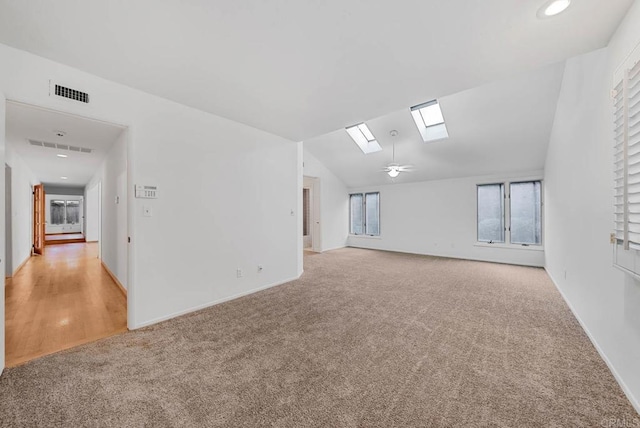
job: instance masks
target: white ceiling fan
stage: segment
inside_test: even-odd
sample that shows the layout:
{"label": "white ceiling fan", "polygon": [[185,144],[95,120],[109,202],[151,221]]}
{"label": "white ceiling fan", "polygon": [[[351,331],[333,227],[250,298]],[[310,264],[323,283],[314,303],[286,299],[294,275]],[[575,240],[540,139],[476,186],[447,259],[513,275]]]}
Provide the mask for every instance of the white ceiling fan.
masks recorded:
{"label": "white ceiling fan", "polygon": [[[395,162],[395,142],[394,140],[393,147],[392,163],[388,164],[382,171],[386,172],[392,179],[396,178],[402,172],[410,172],[413,165],[401,165]],[[392,137],[396,137],[399,131],[393,130],[389,132]]]}

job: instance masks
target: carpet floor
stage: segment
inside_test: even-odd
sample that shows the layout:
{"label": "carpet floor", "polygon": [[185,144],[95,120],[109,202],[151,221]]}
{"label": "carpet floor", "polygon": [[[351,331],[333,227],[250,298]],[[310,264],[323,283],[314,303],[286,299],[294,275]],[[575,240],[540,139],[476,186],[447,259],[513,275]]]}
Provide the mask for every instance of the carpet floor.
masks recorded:
{"label": "carpet floor", "polygon": [[454,427],[598,427],[613,420],[634,422],[640,419],[546,274],[542,269],[347,248],[305,258],[305,272],[302,279],[163,323],[42,358],[4,372],[0,380],[0,426],[226,427]]}

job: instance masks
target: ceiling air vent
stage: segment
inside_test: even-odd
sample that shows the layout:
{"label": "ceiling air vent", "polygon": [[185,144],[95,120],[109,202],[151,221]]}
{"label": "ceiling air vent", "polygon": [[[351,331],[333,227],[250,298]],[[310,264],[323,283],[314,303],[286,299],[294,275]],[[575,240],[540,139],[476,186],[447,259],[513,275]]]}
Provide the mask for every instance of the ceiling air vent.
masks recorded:
{"label": "ceiling air vent", "polygon": [[28,141],[30,145],[54,149],[59,150],[63,150],[84,153],[88,154],[92,153],[93,149],[75,146],[72,146],[64,144],[54,143],[30,139]]}
{"label": "ceiling air vent", "polygon": [[62,86],[55,84],[55,95],[66,98],[78,101],[85,103],[89,103],[89,94],[84,92]]}

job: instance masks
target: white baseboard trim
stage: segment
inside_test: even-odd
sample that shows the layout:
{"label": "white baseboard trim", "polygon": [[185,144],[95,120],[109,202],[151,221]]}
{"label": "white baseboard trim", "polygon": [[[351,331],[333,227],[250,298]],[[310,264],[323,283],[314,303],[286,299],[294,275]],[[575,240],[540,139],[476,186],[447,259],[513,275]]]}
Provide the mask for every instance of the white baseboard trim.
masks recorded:
{"label": "white baseboard trim", "polygon": [[345,245],[340,245],[342,246],[338,246],[330,248],[323,248],[321,252],[323,253],[329,251],[337,250],[340,249],[348,247]]}
{"label": "white baseboard trim", "polygon": [[261,291],[281,285],[294,281],[300,278],[300,276],[290,278],[285,280],[273,283],[227,297],[223,298],[199,305],[164,316],[140,323],[130,328],[130,330],[133,330],[145,327],[183,315],[194,312],[246,296]]}
{"label": "white baseboard trim", "polygon": [[478,258],[457,256],[453,255],[433,253],[425,253],[411,252],[404,250],[390,249],[386,249],[369,247],[353,245],[349,245],[346,247],[365,249],[379,251],[384,251],[398,253],[429,256],[433,257],[446,258],[460,260],[465,260],[481,262],[503,264],[531,267],[544,268],[544,265],[540,264],[530,263],[520,263]]}
{"label": "white baseboard trim", "polygon": [[559,286],[558,283],[545,265],[544,269],[554,285],[588,337],[600,356],[606,364],[628,399],[639,415],[640,413],[640,402],[628,387],[596,340],[586,325],[576,311],[573,306]]}

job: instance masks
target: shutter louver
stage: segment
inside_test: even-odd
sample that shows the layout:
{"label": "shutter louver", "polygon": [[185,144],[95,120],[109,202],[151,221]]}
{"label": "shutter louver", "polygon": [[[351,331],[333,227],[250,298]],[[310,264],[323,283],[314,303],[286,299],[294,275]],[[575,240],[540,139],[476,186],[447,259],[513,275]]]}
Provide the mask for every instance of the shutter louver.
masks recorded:
{"label": "shutter louver", "polygon": [[618,83],[613,92],[614,100],[614,187],[615,193],[614,212],[615,232],[617,240],[626,241],[625,223],[626,199],[625,195],[626,183],[625,177],[626,173],[625,137],[624,139],[625,128],[624,109],[625,103],[624,101],[623,80]]}
{"label": "shutter louver", "polygon": [[640,61],[633,68],[624,72],[624,77],[613,90],[614,106],[614,217],[616,239],[621,242],[625,251],[631,248],[640,250]]}
{"label": "shutter louver", "polygon": [[628,214],[627,214],[629,237],[628,238],[630,246],[640,250],[640,61],[627,73],[627,96],[625,100],[627,104],[626,112],[627,132],[628,150],[627,159],[628,177],[627,188]]}

